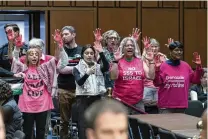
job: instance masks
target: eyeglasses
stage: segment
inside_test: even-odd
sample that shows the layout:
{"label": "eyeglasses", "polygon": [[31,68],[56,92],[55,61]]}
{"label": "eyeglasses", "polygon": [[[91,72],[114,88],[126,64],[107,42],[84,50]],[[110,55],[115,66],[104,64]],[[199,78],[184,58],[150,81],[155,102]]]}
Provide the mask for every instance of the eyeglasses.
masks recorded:
{"label": "eyeglasses", "polygon": [[179,53],[179,52],[183,53],[183,50],[181,49],[176,49],[175,51],[175,49],[172,51]]}
{"label": "eyeglasses", "polygon": [[132,44],[127,44],[129,45],[124,45],[124,47],[134,47],[134,45]]}
{"label": "eyeglasses", "polygon": [[115,39],[113,40],[118,40],[118,38],[116,37],[110,37],[107,39],[111,40]]}

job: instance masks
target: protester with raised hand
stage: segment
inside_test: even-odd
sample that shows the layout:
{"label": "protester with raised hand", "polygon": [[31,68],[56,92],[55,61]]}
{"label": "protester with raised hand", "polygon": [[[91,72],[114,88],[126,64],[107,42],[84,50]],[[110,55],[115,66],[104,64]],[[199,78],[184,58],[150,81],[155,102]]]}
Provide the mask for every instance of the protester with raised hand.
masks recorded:
{"label": "protester with raised hand", "polygon": [[[20,28],[16,25],[18,24],[7,24],[4,26],[4,30],[5,32],[7,37],[8,43],[7,43],[0,47],[0,67],[4,69],[9,71],[11,70],[11,66],[12,52],[14,50],[15,40],[19,35],[20,33]],[[28,48],[27,49],[27,44],[26,46],[24,42],[23,45],[20,49],[20,54],[19,54],[20,56],[25,55]]]}
{"label": "protester with raised hand", "polygon": [[58,74],[59,72],[58,79],[58,91],[59,107],[61,120],[60,127],[61,125],[60,133],[60,137],[63,139],[68,139],[69,124],[72,113],[72,105],[75,101],[75,92],[76,88],[74,76],[72,74],[72,69],[78,64],[81,57],[81,55],[82,47],[76,43],[76,39],[77,35],[76,30],[73,26],[64,26],[61,30],[62,37],[64,48],[68,56],[68,64],[65,68],[61,69],[58,69]]}
{"label": "protester with raised hand", "polygon": [[25,64],[21,63],[18,56],[19,54],[19,50],[21,46],[21,37],[17,38],[14,51],[13,53],[14,55],[12,66],[12,72],[17,73],[16,76],[22,76],[24,79],[23,92],[20,96],[18,105],[23,115],[24,122],[23,126],[23,130],[27,138],[32,138],[32,133],[34,122],[36,123],[36,138],[41,139],[45,139],[45,132],[46,120],[48,111],[54,108],[52,100],[52,88],[54,75],[56,72],[57,64],[60,59],[60,64],[57,65],[61,67],[59,68],[64,68],[68,62],[68,58],[63,48],[63,44],[60,33],[55,32],[54,39],[56,41],[59,53],[59,55],[57,55],[46,63],[39,65],[40,61],[41,53],[39,49],[35,48],[31,48],[27,51]]}
{"label": "protester with raised hand", "polygon": [[[103,52],[109,64],[111,65],[113,61],[115,61],[114,53],[118,50],[119,45],[120,41],[120,37],[118,33],[114,30],[109,30],[102,34],[101,33],[101,29],[99,28],[94,31],[93,30],[94,36],[96,41],[101,42],[102,42],[103,50]],[[114,84],[114,81],[111,80],[109,76],[109,72],[105,72],[104,75],[105,81],[105,85],[108,91],[109,91],[113,88]],[[102,64],[101,58],[100,60],[99,55],[97,55],[98,63],[100,63]]]}
{"label": "protester with raised hand", "polygon": [[[111,74],[111,79],[115,80],[115,85],[113,91],[113,97],[119,99],[144,111],[144,105],[142,99],[143,99],[144,79],[146,78],[150,79],[154,79],[154,68],[153,53],[151,49],[150,44],[146,43],[145,48],[147,52],[145,56],[146,59],[149,60],[150,65],[151,66],[147,67],[146,63],[142,60],[139,47],[136,42],[132,37],[127,37],[122,40],[118,51],[115,53],[115,57],[117,61],[112,66],[110,70]],[[130,109],[129,110],[130,115],[136,113]]]}
{"label": "protester with raised hand", "polygon": [[[158,98],[158,88],[154,86],[153,81],[154,80],[145,79],[144,84],[144,93],[143,100],[145,104],[145,106],[156,106]],[[147,38],[143,38],[143,42],[147,42],[151,44],[151,46],[150,46],[154,54],[154,61],[160,61],[158,62],[162,63],[167,60],[167,59],[166,55],[165,55],[160,52],[159,53],[160,46],[159,42],[155,39],[154,38],[150,38],[146,37]],[[142,57],[143,61],[147,64],[148,68],[150,65],[149,61],[145,59],[146,52],[144,48],[142,55]]]}
{"label": "protester with raised hand", "polygon": [[[103,48],[100,42],[94,42],[94,46],[88,45],[84,47],[83,48],[81,54],[82,58],[79,62],[79,63],[73,70],[73,74],[75,78],[76,86],[76,101],[77,105],[78,121],[78,126],[79,138],[82,139],[86,139],[85,131],[86,127],[86,125],[84,121],[84,116],[83,114],[86,109],[94,102],[101,99],[101,97],[106,91],[103,74],[104,72],[108,71],[109,67],[109,64],[105,57],[103,53]],[[96,62],[96,56],[95,58],[96,51],[98,52],[100,57],[103,64],[102,66]]]}
{"label": "protester with raised hand", "polygon": [[194,52],[194,59],[193,61],[196,65],[196,69],[194,72],[192,69],[189,65],[189,64],[184,61],[181,60],[183,53],[183,44],[177,41],[174,41],[168,45],[170,53],[170,59],[162,63],[158,60],[155,61],[155,67],[156,65],[155,73],[154,86],[159,87],[158,94],[158,102],[159,112],[162,113],[184,113],[185,110],[188,106],[188,95],[190,83],[200,83],[200,80],[202,73],[201,61],[200,56],[197,52]]}

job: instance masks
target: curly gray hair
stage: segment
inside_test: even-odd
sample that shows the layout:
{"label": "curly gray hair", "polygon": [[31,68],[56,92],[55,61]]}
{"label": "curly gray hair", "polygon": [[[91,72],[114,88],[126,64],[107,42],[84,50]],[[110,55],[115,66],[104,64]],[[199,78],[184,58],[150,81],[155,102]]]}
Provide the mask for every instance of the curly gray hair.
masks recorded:
{"label": "curly gray hair", "polygon": [[156,39],[152,38],[150,40],[150,44],[155,46],[160,47],[160,45],[158,41]]}
{"label": "curly gray hair", "polygon": [[117,41],[120,42],[120,37],[118,33],[114,30],[110,30],[106,31],[106,32],[102,34],[103,40],[103,45],[106,46],[107,46],[107,40],[109,37],[111,35],[115,33],[117,37]]}
{"label": "curly gray hair", "polygon": [[44,41],[42,39],[36,38],[34,38],[30,40],[29,43],[29,48],[40,48],[38,49],[43,50],[45,46]]}
{"label": "curly gray hair", "polygon": [[130,40],[133,44],[135,49],[134,55],[136,56],[134,57],[141,58],[141,54],[139,46],[136,42],[132,37],[125,37],[121,42],[119,47],[120,49],[120,53],[122,54],[123,53],[123,49],[127,42],[128,41]]}

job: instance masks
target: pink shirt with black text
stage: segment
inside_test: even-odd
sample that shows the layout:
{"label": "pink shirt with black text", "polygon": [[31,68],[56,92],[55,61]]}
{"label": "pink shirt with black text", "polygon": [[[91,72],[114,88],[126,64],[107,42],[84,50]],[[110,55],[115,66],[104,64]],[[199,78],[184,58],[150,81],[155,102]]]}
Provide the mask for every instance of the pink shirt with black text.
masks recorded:
{"label": "pink shirt with black text", "polygon": [[23,94],[19,96],[19,101],[18,105],[21,111],[21,112],[32,113],[37,113],[46,111],[50,110],[54,108],[51,95],[47,90],[47,88],[37,71],[37,68],[33,67],[29,67],[25,74],[26,74],[26,77],[24,79]]}

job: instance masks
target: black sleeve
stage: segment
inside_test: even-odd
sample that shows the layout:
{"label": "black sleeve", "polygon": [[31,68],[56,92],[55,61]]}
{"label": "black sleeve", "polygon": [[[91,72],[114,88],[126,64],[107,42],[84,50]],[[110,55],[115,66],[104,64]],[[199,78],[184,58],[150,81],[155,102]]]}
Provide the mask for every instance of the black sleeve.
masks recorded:
{"label": "black sleeve", "polygon": [[102,53],[98,53],[100,54],[100,58],[103,64],[103,66],[101,68],[101,72],[103,72],[103,73],[109,70],[109,63],[106,58],[103,52],[100,52]]}
{"label": "black sleeve", "polygon": [[13,115],[14,113],[12,107],[8,106],[4,106],[3,108],[3,112],[4,122],[6,123],[10,123],[13,119]]}
{"label": "black sleeve", "polygon": [[0,77],[13,77],[14,73],[7,70],[1,67],[0,68]]}
{"label": "black sleeve", "polygon": [[82,86],[85,82],[89,76],[89,75],[86,74],[82,77],[80,77],[80,72],[76,69],[78,68],[74,68],[73,70],[73,74],[75,78],[75,80],[79,86]]}

